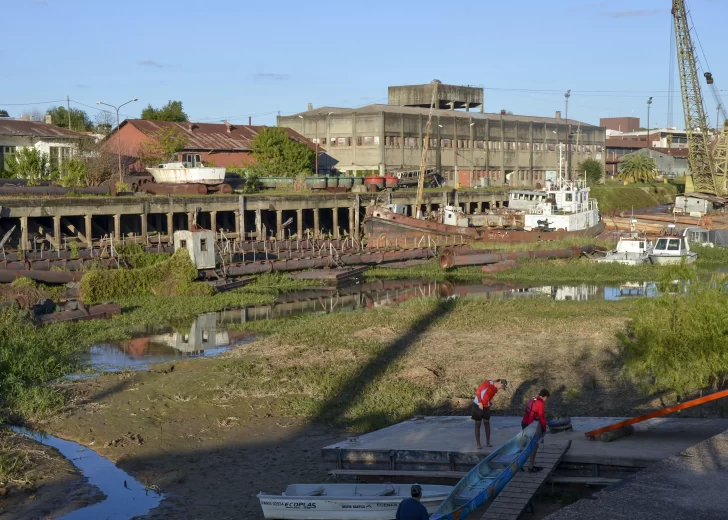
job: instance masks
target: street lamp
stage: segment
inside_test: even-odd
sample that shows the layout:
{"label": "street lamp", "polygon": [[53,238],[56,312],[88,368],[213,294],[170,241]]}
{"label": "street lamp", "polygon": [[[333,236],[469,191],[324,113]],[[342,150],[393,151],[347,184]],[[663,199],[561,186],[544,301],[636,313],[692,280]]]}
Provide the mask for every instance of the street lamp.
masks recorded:
{"label": "street lamp", "polygon": [[647,101],[647,148],[649,151],[650,145],[650,111],[653,97],[649,97]]}
{"label": "street lamp", "polygon": [[124,106],[129,103],[138,101],[138,98],[133,98],[133,99],[122,104],[118,106],[118,107],[101,101],[97,101],[96,104],[104,105],[112,107],[116,110],[117,118],[117,137],[118,155],[119,177],[119,182],[123,184],[123,177],[121,159],[121,148],[120,133],[119,110]]}

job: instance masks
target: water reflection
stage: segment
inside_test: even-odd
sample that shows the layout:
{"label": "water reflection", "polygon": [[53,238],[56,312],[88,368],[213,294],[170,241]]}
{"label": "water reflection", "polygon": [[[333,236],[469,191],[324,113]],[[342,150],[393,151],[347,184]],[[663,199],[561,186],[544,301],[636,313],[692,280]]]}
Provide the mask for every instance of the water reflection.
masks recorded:
{"label": "water reflection", "polygon": [[215,356],[239,344],[254,339],[250,333],[235,330],[231,326],[254,321],[312,314],[353,311],[359,309],[393,306],[414,298],[425,297],[458,298],[462,297],[496,299],[538,297],[562,301],[618,300],[637,297],[651,297],[657,294],[656,284],[651,282],[629,283],[611,286],[600,286],[587,284],[567,285],[543,285],[535,286],[485,279],[480,283],[461,284],[421,280],[401,280],[364,282],[337,288],[319,287],[282,294],[271,304],[204,314],[197,317],[189,327],[174,327],[168,324],[148,326],[133,331],[134,339],[122,342],[103,344],[92,347],[89,352],[89,363],[98,370],[145,369],[151,364],[182,358]]}

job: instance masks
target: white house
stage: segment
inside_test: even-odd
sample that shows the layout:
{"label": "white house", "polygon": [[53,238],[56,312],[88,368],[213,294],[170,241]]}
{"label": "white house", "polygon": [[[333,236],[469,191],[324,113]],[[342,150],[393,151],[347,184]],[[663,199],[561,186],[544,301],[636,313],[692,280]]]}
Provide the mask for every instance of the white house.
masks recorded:
{"label": "white house", "polygon": [[87,134],[73,131],[42,122],[9,119],[1,118],[0,123],[0,171],[4,170],[8,159],[20,148],[33,147],[49,155],[51,164],[54,169],[58,167],[73,154],[79,140],[83,138],[88,138]]}

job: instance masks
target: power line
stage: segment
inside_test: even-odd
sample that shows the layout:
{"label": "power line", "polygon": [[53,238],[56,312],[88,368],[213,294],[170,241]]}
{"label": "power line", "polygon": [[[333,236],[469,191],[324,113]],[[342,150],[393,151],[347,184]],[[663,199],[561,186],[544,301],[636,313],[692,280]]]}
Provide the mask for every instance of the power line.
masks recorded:
{"label": "power line", "polygon": [[38,102],[16,103],[4,103],[0,102],[0,105],[7,106],[19,106],[38,105],[56,103],[63,102],[66,100],[64,99],[59,99],[61,100],[44,101]]}

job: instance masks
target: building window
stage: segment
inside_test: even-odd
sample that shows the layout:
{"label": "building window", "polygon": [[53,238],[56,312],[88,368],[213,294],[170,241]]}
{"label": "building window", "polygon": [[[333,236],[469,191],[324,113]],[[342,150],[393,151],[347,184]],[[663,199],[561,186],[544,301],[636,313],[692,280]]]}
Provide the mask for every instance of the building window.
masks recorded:
{"label": "building window", "polygon": [[16,150],[16,146],[0,146],[0,172],[7,169],[10,162],[14,157]]}
{"label": "building window", "polygon": [[50,147],[50,151],[49,155],[50,163],[51,170],[59,170],[62,165],[70,158],[71,154],[71,147]]}
{"label": "building window", "polygon": [[337,146],[346,146],[347,138],[341,137],[340,136],[337,140]]}
{"label": "building window", "polygon": [[363,145],[366,146],[370,146],[374,145],[374,137],[370,136],[364,136],[363,139]]}
{"label": "building window", "polygon": [[327,138],[322,138],[321,140],[321,144],[324,145],[328,144],[327,143]]}
{"label": "building window", "polygon": [[373,141],[374,141],[374,145],[378,145],[380,144],[379,137],[380,136],[374,136]]}
{"label": "building window", "polygon": [[447,148],[451,147],[451,140],[449,139],[441,139],[442,146],[443,148]]}
{"label": "building window", "polygon": [[405,138],[405,145],[411,148],[417,147],[418,146],[417,139],[416,137],[409,137]]}

